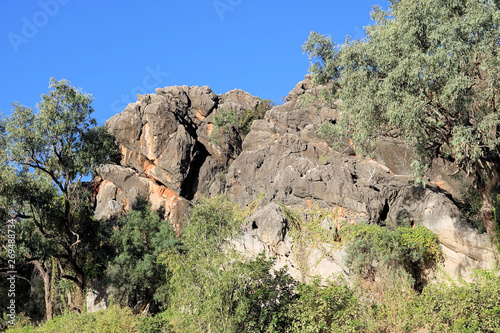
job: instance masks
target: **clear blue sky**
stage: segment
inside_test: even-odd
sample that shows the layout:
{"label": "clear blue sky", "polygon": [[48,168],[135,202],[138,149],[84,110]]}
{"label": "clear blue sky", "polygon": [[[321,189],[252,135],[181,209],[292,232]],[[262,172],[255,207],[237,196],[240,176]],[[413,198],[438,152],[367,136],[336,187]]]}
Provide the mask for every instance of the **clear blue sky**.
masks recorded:
{"label": "clear blue sky", "polygon": [[372,5],[378,4],[387,9],[387,0],[357,0],[352,2],[332,0],[200,0],[194,1],[146,0],[142,1],[64,0],[4,1],[0,16],[0,73],[3,81],[0,91],[0,109],[4,115],[10,113],[12,102],[19,101],[22,105],[33,106],[40,101],[40,95],[48,91],[49,78],[68,79],[74,85],[93,95],[94,99],[95,117],[102,123],[125,107],[128,101],[135,101],[137,92],[153,92],[155,87],[177,85],[209,85],[217,95],[238,87],[260,97],[280,101],[308,71],[309,59],[302,53],[301,46],[312,30],[331,35],[336,43],[343,43],[346,35],[358,38],[363,36],[363,26],[370,24],[369,13]]}

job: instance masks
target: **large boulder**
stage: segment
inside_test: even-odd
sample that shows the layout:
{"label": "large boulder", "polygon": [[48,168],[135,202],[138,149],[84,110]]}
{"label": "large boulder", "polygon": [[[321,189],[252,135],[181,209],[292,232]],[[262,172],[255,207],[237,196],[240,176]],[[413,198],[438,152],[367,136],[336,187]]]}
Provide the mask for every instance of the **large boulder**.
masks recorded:
{"label": "large boulder", "polygon": [[317,246],[308,248],[302,248],[299,242],[294,241],[290,234],[291,225],[281,207],[275,203],[271,203],[257,210],[245,219],[242,236],[234,242],[236,248],[250,256],[255,256],[261,253],[265,253],[267,257],[275,258],[274,269],[279,269],[285,267],[291,276],[298,281],[309,282],[310,278],[314,276],[321,276],[326,279],[335,274],[339,274],[348,275],[348,270],[345,266],[344,261],[345,254],[343,250],[328,243],[317,244]]}

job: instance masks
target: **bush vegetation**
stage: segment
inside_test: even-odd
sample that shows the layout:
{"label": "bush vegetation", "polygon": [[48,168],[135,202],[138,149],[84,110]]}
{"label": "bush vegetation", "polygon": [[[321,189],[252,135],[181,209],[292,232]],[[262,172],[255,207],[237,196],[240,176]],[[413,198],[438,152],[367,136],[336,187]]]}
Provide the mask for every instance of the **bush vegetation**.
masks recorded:
{"label": "bush vegetation", "polygon": [[267,332],[280,331],[284,325],[282,313],[293,297],[294,282],[283,269],[270,274],[272,261],[260,256],[254,259],[247,258],[235,250],[231,239],[237,239],[241,230],[241,212],[223,197],[216,197],[211,199],[201,201],[195,208],[182,236],[184,247],[181,251],[166,254],[165,261],[172,269],[169,316],[175,330],[181,332],[239,332]]}
{"label": "bush vegetation", "polygon": [[[419,284],[424,271],[433,268],[441,257],[436,236],[423,227],[400,227],[392,229],[373,225],[359,225],[343,227],[335,238],[346,246],[347,260],[350,271],[350,282],[339,276],[324,281],[317,277],[309,283],[297,283],[283,270],[271,272],[273,261],[261,255],[254,258],[247,258],[235,250],[243,217],[247,214],[221,196],[198,201],[179,241],[163,247],[161,252],[134,251],[139,258],[128,257],[130,262],[124,272],[136,272],[146,257],[158,257],[148,263],[162,269],[162,276],[157,277],[165,291],[156,297],[164,306],[163,311],[153,316],[135,315],[132,309],[115,305],[102,312],[78,314],[67,311],[39,327],[35,327],[25,318],[7,332],[287,332],[414,332],[425,330],[436,332],[495,332],[500,330],[500,270],[478,271],[473,281],[450,284]],[[129,238],[123,234],[120,239],[134,239],[132,235],[140,235],[136,244],[155,244],[154,235],[161,232],[151,227],[151,238],[145,238],[139,223],[143,215],[146,225],[156,226],[158,214],[140,209],[129,213],[125,220],[130,222],[130,230],[121,227],[119,232],[132,234]],[[293,216],[296,229],[306,223],[301,214],[289,210],[287,216]],[[127,284],[139,284],[148,280],[139,274],[137,279],[128,278]],[[311,214],[313,220],[322,214]]]}
{"label": "bush vegetation", "polygon": [[382,272],[401,270],[401,274],[406,274],[413,280],[416,290],[421,288],[426,271],[436,267],[441,258],[441,252],[437,236],[422,226],[412,227],[399,227],[394,230],[376,225],[353,225],[341,229],[342,238],[347,241],[346,252],[346,263],[353,273],[366,280],[375,281]]}
{"label": "bush vegetation", "polygon": [[168,280],[169,268],[157,260],[160,253],[180,247],[180,240],[176,237],[172,226],[160,217],[160,212],[154,212],[144,198],[139,198],[132,209],[125,217],[118,219],[117,224],[111,235],[111,245],[115,252],[106,269],[108,283],[112,288],[111,293],[113,302],[122,306],[136,307],[137,313],[149,305],[149,311],[153,313],[158,312],[160,307],[165,303],[168,286]]}
{"label": "bush vegetation", "polygon": [[[347,226],[330,233],[324,231],[323,220],[336,218],[335,212],[310,211],[308,216],[284,207],[299,269],[307,274],[307,250],[334,241],[345,247],[349,279],[336,275],[325,281],[318,277],[300,283],[290,278],[285,269],[273,270],[274,259],[261,254],[250,258],[237,250],[243,218],[257,206],[254,202],[245,213],[222,196],[198,200],[179,238],[169,224],[142,199],[129,213],[113,224],[94,220],[90,186],[80,180],[93,174],[99,164],[116,162],[119,154],[113,139],[92,117],[92,97],[71,86],[68,81],[51,80],[49,92],[34,109],[16,103],[10,117],[0,117],[0,219],[15,219],[19,230],[16,236],[17,299],[31,299],[27,304],[18,301],[16,324],[11,327],[6,312],[1,313],[0,329],[15,332],[308,332],[500,332],[500,269],[477,271],[472,281],[429,284],[426,277],[442,259],[437,237],[422,226],[388,228],[374,225]],[[371,14],[375,24],[367,28],[366,38],[336,46],[329,37],[313,32],[303,48],[315,62],[311,68],[314,83],[329,83],[318,97],[328,103],[342,99],[340,119],[322,124],[318,132],[330,139],[348,139],[361,153],[368,153],[381,135],[413,146],[416,181],[421,177],[437,157],[447,159],[472,176],[478,192],[470,191],[464,206],[468,218],[477,223],[496,241],[499,234],[497,215],[500,199],[496,188],[500,179],[499,50],[500,4],[498,0],[438,1],[391,0],[388,12],[376,6]],[[262,118],[275,103],[263,100],[252,109],[241,112],[220,110],[214,117],[213,140],[222,146],[227,165],[241,150],[242,138],[247,135],[254,120]],[[84,293],[94,279],[102,280],[111,295],[107,310],[86,314]],[[8,272],[7,247],[1,245],[0,274]],[[305,93],[299,100],[299,106],[307,106],[316,98]],[[8,237],[5,228],[0,229],[0,244],[7,243]],[[4,278],[0,283],[0,291],[4,296],[8,288]]]}

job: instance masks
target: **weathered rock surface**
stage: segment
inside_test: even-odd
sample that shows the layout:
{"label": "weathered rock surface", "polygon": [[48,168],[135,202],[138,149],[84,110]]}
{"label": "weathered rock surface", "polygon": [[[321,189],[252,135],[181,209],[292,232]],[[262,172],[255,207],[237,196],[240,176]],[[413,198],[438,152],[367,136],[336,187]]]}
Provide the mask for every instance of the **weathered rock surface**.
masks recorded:
{"label": "weathered rock surface", "polygon": [[[276,201],[290,206],[344,207],[351,213],[344,217],[352,221],[363,220],[370,223],[376,223],[384,221],[397,224],[403,221],[414,224],[422,224],[438,235],[445,255],[444,272],[451,278],[469,278],[473,270],[491,267],[495,258],[488,236],[479,234],[468,226],[463,216],[450,198],[459,192],[459,182],[448,175],[455,171],[448,165],[434,166],[428,177],[436,180],[427,189],[408,180],[410,158],[401,154],[402,148],[391,143],[381,142],[375,152],[375,159],[364,159],[330,149],[325,141],[316,134],[319,125],[326,119],[337,119],[338,110],[322,105],[300,106],[300,96],[304,94],[318,95],[318,88],[313,89],[307,76],[305,81],[298,83],[287,98],[288,102],[267,112],[265,119],[255,121],[250,132],[243,141],[243,151],[230,167],[226,180],[226,193],[231,200],[244,206],[255,200],[260,193],[265,193],[260,206]],[[278,252],[269,240],[266,224],[271,219],[263,217],[272,215],[263,214],[262,220],[254,219],[255,230],[247,228],[245,249],[262,249],[280,256],[290,266],[294,266],[293,261]],[[274,222],[275,227],[280,223]]]}
{"label": "weathered rock surface", "polygon": [[[355,157],[348,143],[341,151],[332,150],[327,142],[317,135],[318,126],[325,120],[335,121],[340,114],[336,106],[320,102],[304,105],[305,95],[320,96],[322,87],[312,88],[310,77],[303,81],[298,83],[286,98],[287,102],[268,111],[264,119],[254,121],[250,131],[240,145],[241,136],[237,131],[232,131],[232,148],[214,139],[214,114],[223,110],[235,110],[240,114],[249,109],[256,110],[262,101],[241,90],[233,90],[223,95],[216,95],[207,87],[169,87],[156,89],[156,94],[139,95],[137,102],[128,105],[123,112],[113,117],[105,124],[115,136],[122,153],[121,165],[105,165],[97,170],[95,217],[100,218],[114,217],[129,209],[139,195],[145,195],[153,204],[153,208],[164,207],[167,215],[174,224],[179,224],[198,195],[210,196],[224,192],[231,201],[246,207],[259,196],[259,207],[246,221],[243,237],[236,246],[250,254],[266,253],[277,258],[277,267],[287,266],[293,276],[302,281],[317,274],[327,277],[333,273],[349,273],[343,262],[343,251],[325,243],[309,249],[299,249],[290,235],[290,226],[281,207],[277,203],[292,207],[331,209],[339,207],[344,214],[334,227],[325,221],[324,228],[341,227],[340,223],[354,223],[358,221],[423,224],[439,236],[445,257],[443,271],[452,278],[468,278],[473,269],[490,268],[495,257],[487,235],[480,235],[470,228],[453,201],[460,196],[461,182],[449,175],[455,172],[452,165],[440,161],[433,167],[428,175],[431,186],[424,188],[409,181],[411,151],[388,140],[379,140],[372,159]],[[300,260],[295,255],[298,251],[304,254]]]}
{"label": "weathered rock surface", "polygon": [[305,249],[299,249],[290,234],[290,223],[287,219],[281,207],[275,203],[271,203],[251,214],[246,220],[243,227],[243,234],[241,238],[235,242],[236,248],[246,253],[251,256],[255,256],[263,252],[269,257],[275,257],[275,269],[279,269],[286,266],[288,271],[293,278],[303,282],[308,281],[310,277],[319,275],[327,278],[335,274],[342,274],[347,275],[348,270],[344,265],[344,253],[341,248],[332,246],[332,244],[325,243]]}
{"label": "weathered rock surface", "polygon": [[139,196],[145,196],[151,203],[153,209],[164,208],[168,218],[174,221],[179,221],[182,217],[186,216],[189,205],[188,201],[173,190],[167,187],[160,185],[152,179],[140,175],[133,169],[115,165],[105,165],[98,168],[97,172],[100,176],[96,180],[98,191],[96,198],[95,218],[100,219],[110,219],[120,214],[121,212],[129,210],[136,201]]}
{"label": "weathered rock surface", "polygon": [[100,218],[108,218],[116,216],[129,209],[138,196],[146,196],[156,208],[163,207],[172,222],[176,225],[187,212],[191,200],[198,194],[213,195],[221,192],[224,187],[222,177],[215,176],[231,162],[223,152],[229,150],[222,144],[213,142],[211,135],[214,129],[213,115],[223,108],[231,108],[243,112],[248,109],[254,109],[262,102],[257,98],[240,90],[234,90],[222,95],[217,95],[208,87],[173,86],[175,87],[156,88],[156,94],[138,95],[138,101],[127,106],[124,111],[110,118],[106,123],[107,129],[114,134],[122,156],[120,165],[105,165],[97,170],[95,217]]}

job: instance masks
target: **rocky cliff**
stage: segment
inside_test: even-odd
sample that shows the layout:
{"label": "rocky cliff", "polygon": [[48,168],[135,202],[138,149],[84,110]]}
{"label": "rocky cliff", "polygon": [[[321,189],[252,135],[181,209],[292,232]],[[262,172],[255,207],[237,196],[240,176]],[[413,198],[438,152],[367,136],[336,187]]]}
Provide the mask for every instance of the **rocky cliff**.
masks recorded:
{"label": "rocky cliff", "polygon": [[[111,218],[129,209],[139,195],[146,196],[156,209],[163,206],[169,219],[177,224],[181,222],[192,200],[199,194],[215,194],[223,191],[223,183],[218,175],[236,156],[236,152],[230,152],[227,148],[213,143],[212,133],[214,129],[213,115],[223,109],[234,109],[239,111],[257,108],[262,101],[240,90],[235,90],[218,96],[207,87],[181,87],[156,88],[156,94],[138,95],[138,101],[128,105],[124,111],[108,120],[105,125],[115,136],[122,153],[121,165],[104,165],[97,170],[98,176],[96,180],[96,204],[95,217],[100,218]],[[235,130],[235,140],[241,139]]]}
{"label": "rocky cliff", "polygon": [[450,278],[469,277],[473,269],[490,268],[495,259],[487,234],[479,234],[469,226],[454,202],[459,198],[461,182],[449,176],[456,171],[444,162],[436,164],[429,173],[429,186],[416,185],[408,179],[411,150],[387,140],[380,140],[371,159],[354,156],[352,149],[332,150],[327,142],[317,135],[318,126],[325,120],[335,122],[340,113],[336,107],[322,102],[306,103],[304,96],[318,96],[322,88],[313,88],[307,75],[305,80],[298,83],[286,98],[287,102],[268,111],[263,119],[254,121],[250,132],[243,138],[235,127],[225,140],[217,140],[214,134],[214,116],[225,110],[235,110],[239,116],[247,110],[257,110],[261,100],[239,89],[218,96],[207,87],[175,87],[157,88],[155,94],[139,95],[137,102],[128,105],[124,111],[108,120],[106,125],[115,136],[122,153],[121,165],[104,165],[97,170],[95,214],[97,218],[111,218],[127,210],[139,195],[145,195],[152,203],[154,208],[163,207],[169,220],[180,229],[190,206],[201,195],[208,196],[223,193],[232,201],[243,207],[257,201],[258,207],[246,220],[243,238],[236,244],[241,250],[254,254],[264,251],[270,256],[276,257],[278,266],[287,265],[293,276],[302,280],[317,273],[326,277],[335,272],[348,273],[342,262],[343,250],[325,242],[308,250],[302,248],[308,268],[306,272],[297,261],[297,246],[290,234],[290,224],[281,205],[301,209],[306,213],[317,209],[336,212],[335,217],[324,221],[323,228],[331,231],[350,223],[356,223],[362,220],[371,223],[401,223],[422,224],[439,236],[445,258],[442,269]]}

